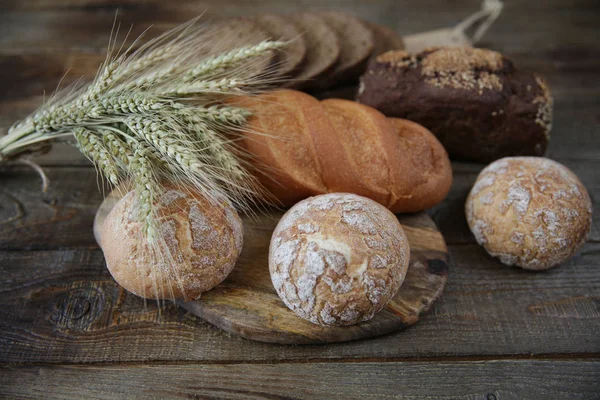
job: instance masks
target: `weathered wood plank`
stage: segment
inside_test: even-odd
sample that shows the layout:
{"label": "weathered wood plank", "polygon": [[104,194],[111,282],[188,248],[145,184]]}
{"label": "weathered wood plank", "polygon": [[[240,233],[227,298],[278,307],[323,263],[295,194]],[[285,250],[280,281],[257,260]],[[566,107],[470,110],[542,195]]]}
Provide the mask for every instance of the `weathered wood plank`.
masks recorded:
{"label": "weathered wood plank", "polygon": [[110,277],[99,250],[74,250],[0,253],[0,362],[21,363],[43,362],[70,363],[144,361],[255,362],[362,359],[388,360],[398,358],[494,356],[515,355],[600,354],[598,331],[600,317],[600,244],[587,244],[580,255],[558,268],[538,273],[503,266],[475,245],[450,246],[450,264],[448,284],[441,298],[418,324],[404,331],[367,340],[320,346],[289,346],[252,342],[226,333],[170,304],[160,308],[152,301],[145,306],[143,300],[122,290]]}
{"label": "weathered wood plank", "polygon": [[[107,45],[99,40],[98,36],[105,36],[110,28],[116,10],[120,9],[119,17],[127,27],[130,22],[141,23],[163,22],[172,23],[180,22],[206,11],[210,14],[221,16],[251,15],[262,12],[284,13],[300,9],[323,7],[323,2],[319,0],[304,1],[300,4],[275,0],[259,1],[232,1],[225,7],[217,0],[206,0],[202,1],[188,0],[167,3],[156,0],[140,2],[135,0],[115,1],[88,0],[84,1],[66,0],[61,1],[25,0],[11,6],[7,5],[0,21],[11,44],[16,45],[43,48],[70,45],[90,47]],[[565,2],[559,0],[536,2],[522,0],[506,2],[502,16],[486,38],[485,42],[501,40],[507,48],[537,48],[558,43],[594,43],[594,37],[588,34],[595,32],[595,14],[598,10],[598,3],[591,0],[569,2],[569,12],[565,13]],[[402,34],[412,33],[454,25],[467,16],[479,9],[481,2],[477,0],[454,1],[451,7],[446,3],[433,0],[422,1],[417,4],[408,0],[380,0],[375,4],[369,1],[339,0],[329,6],[345,10],[367,19],[394,27]],[[78,28],[86,37],[61,37],[56,34],[64,30],[71,31]],[[4,38],[0,43],[0,49],[5,47]],[[32,27],[28,33],[24,26]],[[580,34],[577,42],[572,39]],[[425,10],[428,18],[422,18]],[[85,26],[83,21],[90,21]]]}
{"label": "weathered wood plank", "polygon": [[84,398],[110,399],[117,398],[139,398],[150,399],[181,398],[260,399],[271,398],[300,399],[317,398],[340,399],[386,398],[409,399],[547,399],[593,399],[600,395],[600,361],[544,361],[512,360],[503,361],[439,363],[423,362],[293,364],[227,365],[41,366],[21,367],[3,367],[0,376],[0,393],[11,398],[79,399]]}
{"label": "weathered wood plank", "polygon": [[96,247],[92,231],[94,214],[103,198],[95,170],[88,168],[56,168],[46,171],[51,185],[46,193],[42,193],[41,180],[33,170],[17,168],[0,171],[0,249],[27,249],[77,247]]}
{"label": "weathered wood plank", "polygon": [[[92,224],[95,213],[103,198],[94,168],[58,167],[45,168],[51,183],[47,193],[41,192],[41,180],[33,170],[20,167],[0,171],[0,249],[51,249],[75,247],[97,247],[92,232]],[[454,184],[446,200],[428,211],[438,226],[448,244],[470,244],[476,243],[467,226],[464,214],[464,201],[482,166],[477,164],[455,163]],[[597,177],[600,166],[597,162],[584,162],[567,160],[565,164],[574,170],[586,186],[592,198],[596,210],[600,208],[600,181]],[[594,213],[590,241],[600,241],[600,215]]]}

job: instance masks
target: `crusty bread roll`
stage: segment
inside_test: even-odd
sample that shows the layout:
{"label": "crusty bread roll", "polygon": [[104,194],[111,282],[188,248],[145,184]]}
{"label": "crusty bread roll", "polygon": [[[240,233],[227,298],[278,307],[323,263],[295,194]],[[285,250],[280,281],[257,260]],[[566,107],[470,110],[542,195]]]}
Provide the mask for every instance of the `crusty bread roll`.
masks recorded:
{"label": "crusty bread roll", "polygon": [[533,157],[512,157],[499,160],[486,167],[479,175],[467,199],[465,208],[468,224],[478,243],[486,249],[490,255],[499,258],[502,263],[533,270],[548,269],[567,260],[580,249],[587,239],[591,227],[592,215],[591,201],[586,189],[576,176],[565,166],[549,159]]}
{"label": "crusty bread roll", "polygon": [[434,136],[424,128],[408,121],[387,119],[375,109],[347,100],[331,99],[320,102],[307,94],[290,90],[278,90],[244,100],[244,106],[254,111],[254,117],[250,118],[248,128],[267,135],[246,135],[244,147],[252,154],[259,179],[283,205],[290,206],[309,196],[335,192],[350,192],[370,198],[395,212],[414,212],[433,206],[442,200],[449,191],[452,179],[451,167],[446,152]]}
{"label": "crusty bread roll", "polygon": [[410,257],[410,251],[408,241],[400,224],[395,216],[381,205],[369,199],[352,194],[334,193],[310,198],[299,202],[282,217],[273,234],[269,252],[269,265],[272,281],[277,292],[286,305],[299,316],[319,325],[350,325],[371,319],[398,291],[406,274]]}
{"label": "crusty bread roll", "polygon": [[135,191],[131,191],[121,199],[107,216],[101,229],[101,246],[110,272],[116,281],[127,290],[139,296],[154,299],[177,299],[190,300],[198,298],[204,292],[212,288],[226,278],[233,268],[242,248],[243,234],[242,223],[234,208],[225,201],[218,205],[210,202],[199,193],[190,188],[181,188],[165,183],[165,193],[152,205],[158,220],[158,237],[168,250],[168,254],[160,256],[141,233],[142,225],[137,218],[138,203]]}

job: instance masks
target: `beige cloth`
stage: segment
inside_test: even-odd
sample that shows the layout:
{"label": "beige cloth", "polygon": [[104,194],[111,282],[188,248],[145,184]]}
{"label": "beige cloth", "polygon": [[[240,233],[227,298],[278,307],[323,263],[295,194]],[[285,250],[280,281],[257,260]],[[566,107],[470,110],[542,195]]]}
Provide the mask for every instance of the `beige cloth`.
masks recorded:
{"label": "beige cloth", "polygon": [[[503,7],[502,1],[498,0],[484,0],[482,4],[482,9],[471,15],[454,27],[434,30],[404,36],[405,50],[409,52],[418,52],[426,48],[435,46],[470,47],[476,44],[499,16]],[[472,31],[472,34],[468,33]]]}

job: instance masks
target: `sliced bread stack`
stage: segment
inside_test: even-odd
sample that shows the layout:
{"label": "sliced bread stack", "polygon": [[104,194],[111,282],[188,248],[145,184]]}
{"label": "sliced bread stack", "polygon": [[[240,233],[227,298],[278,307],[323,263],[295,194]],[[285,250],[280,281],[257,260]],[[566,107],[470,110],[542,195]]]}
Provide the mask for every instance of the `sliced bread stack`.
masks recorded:
{"label": "sliced bread stack", "polygon": [[268,38],[275,40],[282,40],[289,43],[278,53],[262,61],[252,68],[252,73],[258,68],[268,69],[286,81],[284,86],[316,93],[317,97],[331,97],[326,95],[331,88],[340,88],[353,96],[358,79],[365,70],[369,59],[388,50],[403,48],[402,38],[391,29],[361,20],[344,12],[329,10],[300,12],[289,15],[264,14],[249,18],[236,18],[223,21],[218,24],[221,30],[219,41],[228,40],[235,42],[239,46],[257,43]]}

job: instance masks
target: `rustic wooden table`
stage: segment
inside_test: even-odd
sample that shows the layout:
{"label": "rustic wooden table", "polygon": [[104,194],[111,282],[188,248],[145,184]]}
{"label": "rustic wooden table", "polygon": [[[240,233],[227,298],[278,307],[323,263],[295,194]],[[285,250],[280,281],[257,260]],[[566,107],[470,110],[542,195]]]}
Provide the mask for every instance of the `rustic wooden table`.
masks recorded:
{"label": "rustic wooden table", "polygon": [[[590,240],[576,258],[555,269],[537,274],[503,266],[476,245],[464,221],[463,202],[482,165],[454,163],[454,185],[448,199],[430,212],[444,234],[450,250],[450,277],[444,296],[421,322],[405,331],[373,339],[323,346],[284,346],[253,342],[229,335],[171,304],[161,309],[121,290],[106,271],[103,257],[92,236],[92,218],[104,195],[98,190],[95,171],[85,159],[66,146],[58,146],[40,160],[52,182],[47,193],[40,192],[40,178],[28,168],[16,167],[0,172],[0,398],[170,398],[377,398],[381,397],[486,399],[529,398],[559,399],[600,398],[600,217],[600,131],[600,1],[508,1],[504,12],[480,45],[504,52],[521,68],[537,71],[549,79],[555,98],[555,123],[547,155],[571,167],[587,187],[596,207]],[[116,8],[125,27],[135,22],[135,33],[152,23],[159,32],[207,10],[209,15],[244,15],[262,12],[285,12],[303,7],[324,6],[339,7],[370,20],[386,24],[404,34],[453,25],[480,6],[477,0],[446,1],[348,0],[288,2],[273,0],[254,1],[6,0],[0,4],[0,131],[36,108],[68,69],[67,84],[82,75],[90,79],[103,56]]]}

